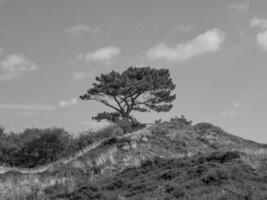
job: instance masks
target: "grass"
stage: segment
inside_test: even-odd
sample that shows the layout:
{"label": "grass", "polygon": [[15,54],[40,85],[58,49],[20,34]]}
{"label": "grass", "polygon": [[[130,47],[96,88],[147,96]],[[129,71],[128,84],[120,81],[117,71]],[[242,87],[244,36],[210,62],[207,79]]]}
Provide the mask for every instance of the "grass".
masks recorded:
{"label": "grass", "polygon": [[[89,199],[102,200],[169,200],[178,199],[187,200],[191,199],[204,200],[220,200],[267,199],[267,177],[265,164],[263,146],[226,133],[222,129],[206,123],[195,125],[173,122],[163,122],[138,132],[124,135],[116,129],[110,128],[95,134],[87,134],[79,138],[82,144],[90,144],[106,138],[100,145],[67,164],[56,166],[49,171],[41,173],[23,175],[14,173],[5,174],[0,177],[2,190],[0,190],[0,197],[4,198],[1,193],[3,188],[10,188],[5,190],[7,196],[3,199],[26,200],[85,200]],[[252,166],[261,166],[256,169]],[[32,180],[39,183],[35,185]]]}
{"label": "grass", "polygon": [[263,178],[254,170],[249,166],[242,162],[237,152],[216,152],[206,156],[196,156],[192,158],[184,159],[167,159],[157,158],[143,162],[140,167],[129,168],[113,176],[98,182],[93,182],[80,186],[70,193],[56,194],[52,195],[51,199],[86,200],[113,200],[121,198],[129,200],[155,199],[171,200],[178,199],[187,200],[192,199],[205,200],[209,199],[216,200],[255,199],[259,200],[267,198],[267,181]]}

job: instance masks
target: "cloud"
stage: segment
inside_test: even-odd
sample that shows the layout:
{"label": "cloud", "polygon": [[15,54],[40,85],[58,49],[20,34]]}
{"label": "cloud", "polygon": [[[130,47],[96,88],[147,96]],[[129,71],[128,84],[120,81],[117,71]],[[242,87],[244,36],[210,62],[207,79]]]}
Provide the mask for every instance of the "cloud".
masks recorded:
{"label": "cloud", "polygon": [[238,11],[242,12],[247,11],[250,5],[250,0],[238,0],[240,1],[236,1],[232,3],[228,4],[228,8],[232,10]]}
{"label": "cloud", "polygon": [[51,111],[56,109],[51,105],[43,104],[42,104],[0,104],[0,109],[14,110],[31,111]]}
{"label": "cloud", "polygon": [[213,29],[205,32],[199,35],[192,40],[185,43],[179,43],[174,47],[170,47],[163,43],[158,44],[147,51],[147,57],[154,60],[157,59],[164,59],[170,61],[185,61],[195,56],[219,50],[224,40],[225,36],[224,32],[218,29]]}
{"label": "cloud", "polygon": [[230,111],[225,111],[221,113],[221,117],[226,118],[226,117],[230,117],[234,116],[238,114],[238,111],[236,110],[228,110]]}
{"label": "cloud", "polygon": [[90,61],[90,60],[95,61],[108,61],[112,59],[114,57],[118,56],[121,52],[122,51],[118,48],[113,46],[109,46],[97,50],[93,52],[87,53],[85,57],[85,60]]}
{"label": "cloud", "polygon": [[238,110],[245,108],[245,107],[242,103],[238,102],[235,102],[233,105],[234,110],[235,109],[240,109]]}
{"label": "cloud", "polygon": [[4,52],[4,49],[2,48],[0,48],[0,54],[1,56]]}
{"label": "cloud", "polygon": [[225,118],[228,117],[232,117],[237,115],[241,112],[243,112],[246,107],[241,103],[237,101],[238,102],[234,102],[231,109],[226,111],[224,111],[221,113],[221,117]]}
{"label": "cloud", "polygon": [[257,42],[259,46],[260,46],[262,50],[267,51],[267,29],[265,32],[259,33],[257,35]]}
{"label": "cloud", "polygon": [[58,107],[66,107],[76,105],[78,102],[76,98],[73,98],[69,100],[63,100],[59,101],[58,105],[60,106]]}
{"label": "cloud", "polygon": [[18,54],[14,54],[9,56],[8,57],[0,62],[0,80],[9,80],[18,79],[25,74],[36,70],[37,68],[37,67],[34,63],[23,56],[24,55]]}
{"label": "cloud", "polygon": [[267,19],[260,18],[256,17],[255,17],[250,20],[250,24],[252,27],[256,27],[264,29],[267,29]]}
{"label": "cloud", "polygon": [[267,51],[267,19],[259,18],[255,17],[250,20],[250,25],[255,28],[259,28],[263,30],[262,31],[258,33],[256,38],[258,46],[262,49],[262,50]]}
{"label": "cloud", "polygon": [[95,34],[99,32],[101,29],[101,27],[100,26],[93,28],[85,24],[78,24],[78,25],[71,27],[65,30],[66,34],[70,36],[71,37],[75,37],[82,34],[87,33]]}
{"label": "cloud", "polygon": [[79,71],[81,72],[75,72],[71,75],[73,75],[73,80],[77,81],[87,79],[92,78],[92,74],[87,72]]}
{"label": "cloud", "polygon": [[113,46],[106,46],[108,47],[101,48],[94,51],[88,53],[84,55],[82,54],[78,55],[76,59],[81,60],[87,61],[102,62],[109,63],[112,59],[113,58],[119,55],[121,52],[120,48]]}

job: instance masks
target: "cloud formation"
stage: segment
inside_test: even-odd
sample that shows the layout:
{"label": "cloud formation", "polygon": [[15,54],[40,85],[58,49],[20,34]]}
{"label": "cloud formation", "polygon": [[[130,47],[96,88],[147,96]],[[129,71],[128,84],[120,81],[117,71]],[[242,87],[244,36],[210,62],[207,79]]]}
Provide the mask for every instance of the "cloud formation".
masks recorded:
{"label": "cloud formation", "polygon": [[265,32],[259,33],[257,35],[257,41],[258,45],[263,49],[261,50],[267,51],[267,31],[263,31]]}
{"label": "cloud formation", "polygon": [[29,111],[51,111],[56,109],[51,105],[43,104],[42,104],[0,104],[0,109],[16,110]]}
{"label": "cloud formation", "polygon": [[79,72],[75,72],[71,75],[73,75],[73,80],[77,81],[91,78],[92,76],[92,74],[87,72],[81,71]]}
{"label": "cloud formation", "polygon": [[101,62],[109,63],[112,59],[113,58],[117,56],[121,53],[121,49],[117,47],[113,46],[106,46],[108,47],[101,48],[94,51],[88,53],[84,55],[83,54],[79,55],[78,55],[77,59],[80,60],[88,61]]}
{"label": "cloud formation", "polygon": [[221,113],[221,117],[225,118],[228,117],[232,117],[237,115],[245,109],[245,107],[242,103],[238,102],[235,102],[230,110],[224,111]]}
{"label": "cloud formation", "polygon": [[239,0],[237,1],[236,1],[232,3],[228,4],[229,9],[242,12],[247,11],[250,5],[250,0]]}
{"label": "cloud formation", "polygon": [[262,50],[267,51],[267,19],[259,18],[255,17],[250,20],[250,25],[255,28],[259,28],[263,30],[262,31],[258,33],[256,38],[258,46],[262,49]]}
{"label": "cloud formation", "polygon": [[78,102],[76,98],[73,98],[69,100],[63,100],[59,101],[58,105],[60,106],[58,107],[66,107],[76,105]]}
{"label": "cloud formation", "polygon": [[264,29],[267,29],[267,19],[259,18],[255,17],[250,20],[250,24],[252,27],[256,27]]}
{"label": "cloud formation", "polygon": [[66,34],[70,36],[71,37],[75,37],[82,34],[87,33],[95,34],[99,32],[101,28],[100,26],[93,28],[85,24],[78,24],[78,25],[71,27],[65,30]]}
{"label": "cloud formation", "polygon": [[163,43],[158,44],[147,51],[147,57],[154,60],[157,59],[164,59],[168,61],[185,61],[195,56],[219,50],[224,40],[225,36],[224,32],[219,29],[213,29],[205,32],[199,35],[192,40],[185,43],[179,43],[175,46],[174,47],[170,47]]}
{"label": "cloud formation", "polygon": [[9,80],[18,79],[25,74],[34,71],[38,68],[34,63],[23,56],[24,55],[19,54],[14,54],[9,56],[0,62],[0,80]]}

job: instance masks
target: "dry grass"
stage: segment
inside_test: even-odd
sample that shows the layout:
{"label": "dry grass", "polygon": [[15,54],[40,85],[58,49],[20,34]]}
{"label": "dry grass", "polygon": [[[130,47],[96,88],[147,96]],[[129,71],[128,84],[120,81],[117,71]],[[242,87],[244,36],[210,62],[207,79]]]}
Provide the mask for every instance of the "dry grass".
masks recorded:
{"label": "dry grass", "polygon": [[[261,180],[266,170],[266,151],[265,146],[228,134],[221,129],[208,124],[200,124],[195,126],[178,123],[168,123],[164,122],[126,135],[110,135],[108,129],[101,135],[96,136],[90,135],[97,141],[102,140],[98,143],[93,143],[94,148],[89,148],[72,158],[67,162],[59,163],[41,172],[30,172],[23,174],[12,172],[0,175],[0,200],[25,198],[43,200],[56,198],[67,199],[134,199],[160,199],[169,200],[177,198],[182,199],[241,199],[247,195],[244,188],[252,188],[251,184],[257,186],[255,190],[249,189],[253,191],[254,199],[265,197],[265,182]],[[222,163],[215,161],[205,161],[204,168],[205,173],[195,177],[191,177],[190,173],[194,174],[194,170],[203,170],[203,164],[199,163],[199,157],[204,159],[213,152],[224,152],[227,151],[239,151],[240,159]],[[147,160],[152,160],[158,156],[162,161],[166,160],[171,165],[154,165],[144,167]],[[177,182],[168,181],[163,178],[159,180],[158,176],[170,172]],[[226,182],[210,186],[205,183],[211,180],[221,181],[226,173],[227,178]],[[122,185],[127,187],[112,190],[108,190],[108,185],[115,183],[115,187]],[[235,174],[236,170],[240,170],[240,180]],[[235,177],[228,177],[229,172]],[[181,162],[185,166],[177,165]],[[172,191],[167,194],[165,190]],[[180,188],[180,183],[184,183]]]}

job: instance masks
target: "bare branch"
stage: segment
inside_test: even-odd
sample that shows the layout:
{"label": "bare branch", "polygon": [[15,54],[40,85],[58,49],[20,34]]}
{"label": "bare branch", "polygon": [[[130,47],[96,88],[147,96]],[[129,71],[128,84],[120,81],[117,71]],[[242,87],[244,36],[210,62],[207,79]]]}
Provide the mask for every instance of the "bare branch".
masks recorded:
{"label": "bare branch", "polygon": [[96,96],[91,96],[90,99],[93,100],[97,101],[104,104],[109,107],[114,109],[119,112],[120,112],[120,109],[119,109],[114,106],[110,104],[105,100]]}

